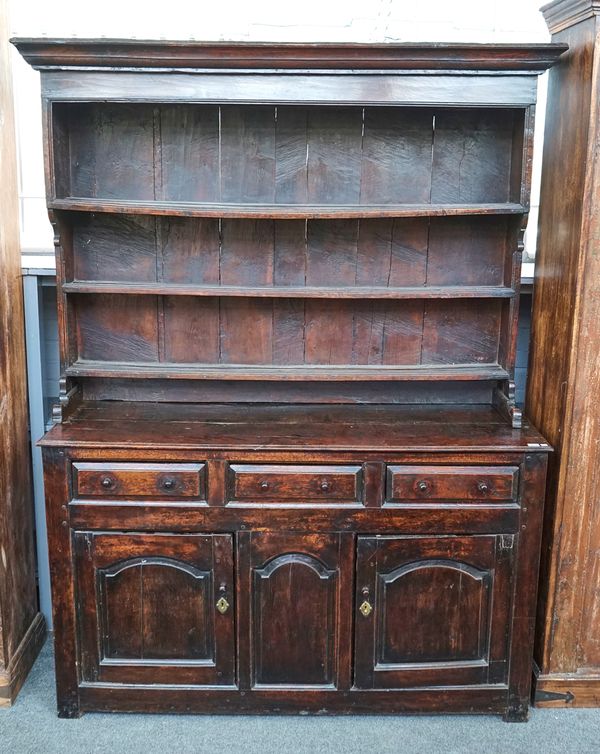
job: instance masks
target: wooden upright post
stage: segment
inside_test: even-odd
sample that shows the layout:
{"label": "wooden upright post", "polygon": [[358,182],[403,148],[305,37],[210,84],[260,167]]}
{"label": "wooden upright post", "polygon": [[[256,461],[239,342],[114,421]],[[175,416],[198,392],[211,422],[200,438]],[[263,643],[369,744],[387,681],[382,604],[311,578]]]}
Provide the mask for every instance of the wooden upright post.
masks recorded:
{"label": "wooden upright post", "polygon": [[558,0],[542,8],[554,42],[568,43],[570,49],[550,72],[541,195],[540,224],[532,322],[532,341],[526,409],[529,417],[556,449],[550,460],[536,643],[537,678],[535,702],[547,706],[600,706],[600,153],[600,29],[598,0]]}
{"label": "wooden upright post", "polygon": [[35,577],[34,526],[30,456],[28,437],[25,344],[18,216],[18,198],[13,98],[8,38],[7,0],[0,0],[0,170],[2,177],[0,184],[0,706],[10,705],[14,700],[34,661],[43,642],[45,627],[43,616],[39,613]]}

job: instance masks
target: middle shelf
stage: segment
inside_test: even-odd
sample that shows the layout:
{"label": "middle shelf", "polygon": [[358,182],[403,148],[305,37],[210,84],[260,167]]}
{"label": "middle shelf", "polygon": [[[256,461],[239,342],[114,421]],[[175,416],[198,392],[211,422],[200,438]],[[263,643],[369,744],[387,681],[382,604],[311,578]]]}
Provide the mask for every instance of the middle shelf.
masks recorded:
{"label": "middle shelf", "polygon": [[424,365],[420,364],[398,365],[286,365],[218,364],[194,363],[125,363],[80,359],[66,368],[66,375],[81,377],[103,377],[137,379],[191,379],[244,380],[341,381],[367,380],[388,381],[500,380],[509,378],[509,372],[497,364],[481,364],[473,363]]}
{"label": "middle shelf", "polygon": [[359,204],[310,204],[232,203],[171,201],[147,200],[143,201],[106,198],[69,196],[48,201],[48,208],[76,212],[91,212],[156,216],[247,219],[366,219],[431,217],[487,215],[520,215],[527,212],[528,208],[518,203],[510,202],[494,202],[490,203],[470,202]]}

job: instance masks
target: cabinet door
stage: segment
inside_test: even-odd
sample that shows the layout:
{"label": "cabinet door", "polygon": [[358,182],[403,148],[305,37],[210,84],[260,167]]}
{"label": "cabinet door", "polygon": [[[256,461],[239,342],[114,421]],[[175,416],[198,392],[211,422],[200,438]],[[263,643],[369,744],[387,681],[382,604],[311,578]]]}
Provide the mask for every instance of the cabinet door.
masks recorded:
{"label": "cabinet door", "polygon": [[95,682],[189,684],[233,684],[235,667],[234,632],[232,539],[230,535],[165,535],[102,533],[98,534],[81,532],[74,535],[78,597],[78,610],[82,681]]}
{"label": "cabinet door", "polygon": [[240,658],[248,685],[255,688],[325,688],[350,687],[353,550],[352,537],[336,534],[309,534],[252,533],[240,539],[241,577],[240,599],[248,599],[241,622],[242,632],[247,625],[250,630],[245,636],[247,657]]}
{"label": "cabinet door", "polygon": [[359,537],[356,594],[355,686],[362,688],[399,688],[409,686],[501,683],[506,681],[511,603],[511,568],[513,556],[513,536],[386,537]]}

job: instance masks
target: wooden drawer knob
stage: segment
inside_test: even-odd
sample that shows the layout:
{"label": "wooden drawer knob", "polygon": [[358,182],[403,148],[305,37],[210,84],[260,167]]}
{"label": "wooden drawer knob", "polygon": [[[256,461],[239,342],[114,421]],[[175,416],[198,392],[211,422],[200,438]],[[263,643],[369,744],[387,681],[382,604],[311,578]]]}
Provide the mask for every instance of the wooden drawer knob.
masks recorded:
{"label": "wooden drawer knob", "polygon": [[417,483],[417,488],[419,492],[424,493],[428,492],[430,488],[430,484],[426,480],[422,480]]}
{"label": "wooden drawer knob", "polygon": [[269,482],[267,481],[262,481],[260,484],[260,486],[261,490],[265,491],[269,489]]}
{"label": "wooden drawer knob", "polygon": [[482,494],[487,494],[490,490],[489,484],[483,481],[480,481],[477,486],[478,491]]}
{"label": "wooden drawer knob", "polygon": [[100,481],[101,485],[104,489],[110,489],[114,488],[115,484],[115,482],[113,478],[109,476],[103,476]]}
{"label": "wooden drawer knob", "polygon": [[320,487],[321,491],[326,492],[330,491],[330,483],[325,480],[320,483]]}

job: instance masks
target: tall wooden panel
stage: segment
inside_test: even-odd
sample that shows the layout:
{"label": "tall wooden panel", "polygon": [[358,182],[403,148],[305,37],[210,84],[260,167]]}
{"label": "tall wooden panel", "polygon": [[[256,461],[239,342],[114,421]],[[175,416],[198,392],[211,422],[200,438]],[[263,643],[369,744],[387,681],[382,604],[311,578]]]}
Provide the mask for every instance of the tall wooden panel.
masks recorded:
{"label": "tall wooden panel", "polygon": [[33,503],[28,435],[27,394],[22,290],[18,214],[18,198],[11,72],[7,34],[8,26],[6,0],[0,0],[0,158],[2,177],[0,184],[0,553],[0,706],[9,705],[13,702],[43,642],[45,628],[43,617],[39,612],[35,578]]}
{"label": "tall wooden panel", "polygon": [[600,706],[600,507],[597,500],[600,487],[600,313],[600,161],[598,154],[600,131],[598,92],[600,88],[599,4],[590,0],[560,0],[542,8],[554,40],[568,43],[570,49],[550,75],[542,185],[540,225],[532,324],[532,342],[527,400],[528,414],[555,447],[550,469],[546,507],[536,651],[537,671],[536,702],[542,705]]}

